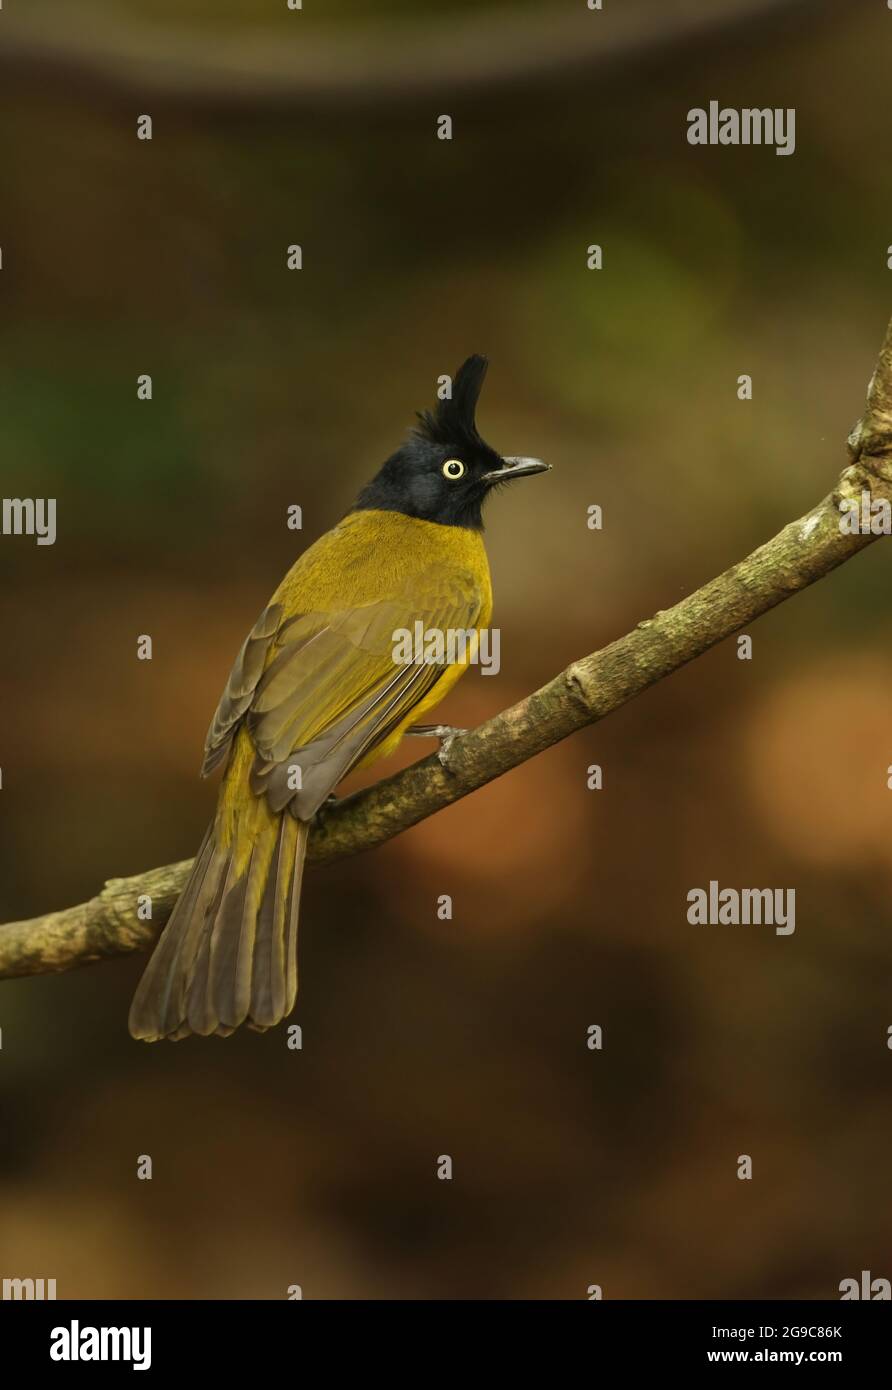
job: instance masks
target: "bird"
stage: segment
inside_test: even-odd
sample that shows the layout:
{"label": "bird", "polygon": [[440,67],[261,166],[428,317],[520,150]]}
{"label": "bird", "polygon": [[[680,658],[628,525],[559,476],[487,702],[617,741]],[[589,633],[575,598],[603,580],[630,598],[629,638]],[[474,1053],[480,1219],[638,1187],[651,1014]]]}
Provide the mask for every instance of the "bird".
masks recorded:
{"label": "bird", "polygon": [[129,1033],[142,1041],[231,1034],[242,1025],[263,1033],[293,1012],[297,993],[297,932],[303,869],[311,822],[348,773],[390,755],[407,733],[454,736],[449,726],[417,724],[461,678],[474,654],[466,649],[453,661],[394,659],[396,632],[470,630],[478,637],[492,617],[492,585],[483,535],[483,505],[495,488],[551,467],[537,458],[499,455],[479,434],[475,415],[489,359],[477,353],[463,363],[432,409],[416,413],[416,425],[360,492],[351,510],[298,557],[248,634],[236,658],[207,734],[201,775],[224,766],[214,815],[181,893],[137,987],[129,1015]]}

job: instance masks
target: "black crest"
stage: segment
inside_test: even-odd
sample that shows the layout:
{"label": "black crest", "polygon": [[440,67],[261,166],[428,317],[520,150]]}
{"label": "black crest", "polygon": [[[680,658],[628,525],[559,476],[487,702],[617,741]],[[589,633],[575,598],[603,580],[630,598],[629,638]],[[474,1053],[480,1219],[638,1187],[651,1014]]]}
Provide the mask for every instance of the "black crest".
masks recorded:
{"label": "black crest", "polygon": [[418,435],[432,443],[449,447],[465,447],[472,451],[486,447],[477,430],[475,416],[477,404],[489,363],[485,356],[475,354],[466,359],[454,377],[451,398],[440,400],[434,411],[418,412],[419,425],[416,431]]}

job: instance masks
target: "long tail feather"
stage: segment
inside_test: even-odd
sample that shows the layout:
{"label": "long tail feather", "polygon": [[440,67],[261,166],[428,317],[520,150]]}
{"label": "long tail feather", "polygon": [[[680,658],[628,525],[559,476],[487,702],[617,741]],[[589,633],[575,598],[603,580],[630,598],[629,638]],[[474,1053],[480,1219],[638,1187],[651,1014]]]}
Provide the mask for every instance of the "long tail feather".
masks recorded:
{"label": "long tail feather", "polygon": [[297,992],[297,932],[302,874],[309,827],[287,812],[259,824],[247,864],[237,866],[231,839],[226,844],[218,819],[206,833],[187,884],[162,934],[139,985],[130,1012],[130,1034],[151,1042],[163,1038],[177,1040],[191,1034],[228,1036],[243,1023],[262,1031],[278,1023],[293,1010]]}

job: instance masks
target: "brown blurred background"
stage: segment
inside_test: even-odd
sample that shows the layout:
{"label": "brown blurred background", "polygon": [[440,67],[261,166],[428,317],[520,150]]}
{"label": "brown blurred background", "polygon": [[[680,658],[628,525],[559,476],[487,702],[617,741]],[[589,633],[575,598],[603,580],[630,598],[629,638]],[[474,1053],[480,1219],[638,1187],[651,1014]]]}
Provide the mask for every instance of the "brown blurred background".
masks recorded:
{"label": "brown blurred background", "polygon": [[[0,922],[83,901],[109,878],[192,854],[212,811],[213,789],[196,777],[205,728],[238,645],[299,547],[329,527],[465,354],[485,350],[493,359],[479,421],[497,448],[547,457],[555,470],[493,503],[487,529],[503,655],[498,679],[470,675],[441,712],[455,724],[478,722],[732,563],[833,485],[892,305],[888,92],[892,14],[881,3],[624,5],[338,1],[295,14],[250,0],[98,3],[89,10],[38,0],[0,18],[0,441],[5,495],[58,498],[58,543],[1,540]],[[729,642],[612,717],[374,853],[307,874],[300,947],[302,1052],[288,1051],[285,1031],[146,1048],[128,1040],[125,1017],[143,958],[0,986],[0,1276],[56,1277],[60,1297],[280,1297],[296,1282],[308,1297],[573,1297],[598,1282],[608,1298],[835,1297],[842,1277],[890,1273],[892,877],[892,694],[886,546],[879,546],[754,626],[751,664]],[[797,152],[687,146],[686,112],[707,102],[797,108]],[[685,893],[715,878],[724,886],[796,888],[797,931],[687,925]],[[305,269],[287,273],[285,247],[302,243]],[[304,507],[303,537],[284,525],[290,503]],[[136,401],[137,374],[154,377],[152,404]],[[153,634],[154,661],[135,660],[139,633]],[[603,764],[604,791],[585,789],[589,763]],[[585,269],[590,242],[604,245],[604,270]],[[754,1181],[736,1179],[737,1154],[753,1155]],[[137,1155],[153,1156],[154,1180],[136,1181]],[[153,142],[135,139],[141,112],[154,116]],[[453,142],[434,138],[442,112],[454,116]],[[604,507],[604,532],[586,529],[589,504]],[[454,1157],[453,1183],[434,1176],[441,1153]],[[604,1051],[586,1049],[589,1024],[604,1027]],[[736,399],[740,373],[754,377],[753,402]],[[436,918],[439,894],[454,897],[453,921]]]}

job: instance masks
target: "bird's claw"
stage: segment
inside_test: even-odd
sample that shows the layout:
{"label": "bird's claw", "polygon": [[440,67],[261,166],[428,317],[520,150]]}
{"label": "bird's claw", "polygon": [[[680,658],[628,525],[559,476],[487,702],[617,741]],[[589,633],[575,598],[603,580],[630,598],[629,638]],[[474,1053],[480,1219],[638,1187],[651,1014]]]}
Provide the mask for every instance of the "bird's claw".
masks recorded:
{"label": "bird's claw", "polygon": [[467,733],[467,729],[455,727],[445,724],[411,725],[406,732],[410,735],[420,737],[429,737],[438,739],[440,744],[437,754],[440,763],[445,767],[450,747],[455,739]]}

